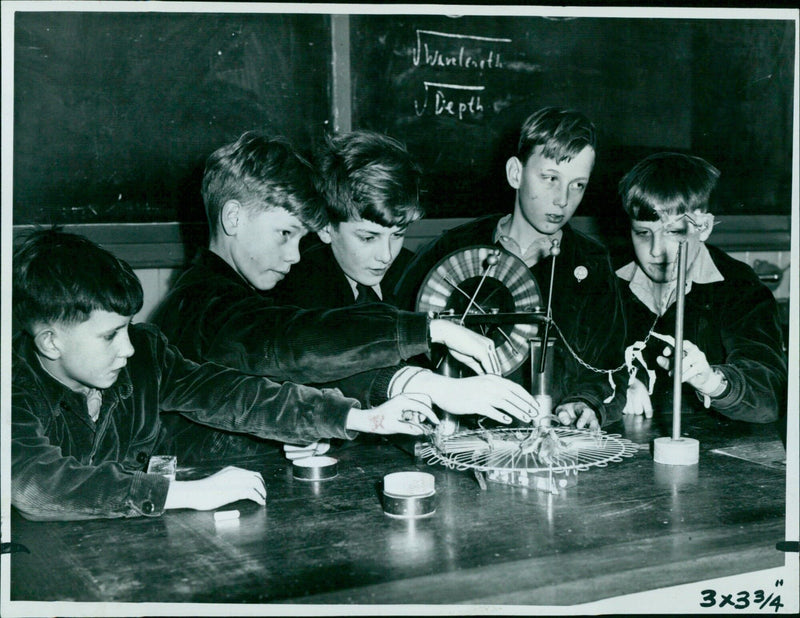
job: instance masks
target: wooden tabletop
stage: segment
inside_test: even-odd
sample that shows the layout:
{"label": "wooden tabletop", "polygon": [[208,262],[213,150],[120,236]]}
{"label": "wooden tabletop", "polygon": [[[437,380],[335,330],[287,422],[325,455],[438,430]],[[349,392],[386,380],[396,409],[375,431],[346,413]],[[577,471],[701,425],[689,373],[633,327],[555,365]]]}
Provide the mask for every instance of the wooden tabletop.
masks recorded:
{"label": "wooden tabletop", "polygon": [[[742,424],[703,414],[683,417],[683,433],[700,440],[700,465],[683,468],[654,464],[650,450],[653,437],[670,435],[671,417],[650,420],[629,417],[609,430],[642,445],[633,458],[579,473],[577,484],[556,495],[492,482],[482,491],[472,474],[418,462],[396,444],[374,437],[334,446],[329,453],[338,459],[338,477],[317,483],[293,479],[290,464],[278,450],[247,465],[262,472],[269,490],[267,507],[244,501],[227,507],[241,511],[239,521],[215,524],[212,512],[170,511],[160,518],[43,523],[29,522],[12,510],[12,540],[31,552],[12,554],[10,600],[296,603],[333,604],[444,604],[565,605],[780,566],[785,562],[775,543],[784,540],[785,470],[772,460],[765,465],[715,452],[728,447],[750,447],[750,452],[779,452],[782,446],[774,427]],[[435,475],[437,507],[432,517],[409,521],[390,518],[383,513],[380,500],[382,479],[386,473],[419,469]],[[399,445],[413,452],[412,442]]]}

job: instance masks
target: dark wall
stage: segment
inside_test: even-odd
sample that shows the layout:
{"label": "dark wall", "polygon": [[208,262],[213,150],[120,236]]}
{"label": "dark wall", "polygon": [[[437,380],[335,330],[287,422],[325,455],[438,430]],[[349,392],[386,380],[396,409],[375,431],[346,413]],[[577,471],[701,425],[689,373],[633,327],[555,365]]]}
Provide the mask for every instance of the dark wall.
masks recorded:
{"label": "dark wall", "polygon": [[[618,211],[615,187],[621,175],[640,157],[660,149],[693,151],[721,168],[720,211],[726,214],[790,214],[794,23],[788,21],[414,16],[352,15],[351,24],[352,127],[381,130],[406,142],[425,170],[424,201],[430,218],[463,217],[509,208],[511,195],[502,171],[524,117],[545,104],[580,108],[596,122],[600,136],[597,165],[579,214],[604,218]],[[330,127],[332,93],[330,20],[328,15],[265,14],[115,13],[24,12],[15,14],[14,223],[61,223],[203,221],[198,182],[208,153],[250,128],[288,135],[303,151],[312,147]]]}
{"label": "dark wall", "polygon": [[616,185],[621,175],[643,156],[658,150],[692,151],[720,167],[723,173],[719,191],[721,213],[750,214],[790,214],[793,58],[794,27],[792,22],[518,17],[360,16],[351,24],[354,95],[353,125],[370,128],[400,137],[420,160],[426,173],[426,204],[429,217],[472,216],[493,210],[509,210],[512,194],[505,181],[504,162],[514,152],[518,129],[527,115],[546,104],[578,108],[595,121],[600,137],[598,160],[579,214],[606,217],[611,203],[618,213]]}
{"label": "dark wall", "polygon": [[216,148],[252,128],[283,134],[305,149],[322,134],[329,115],[330,31],[327,15],[90,13],[16,13],[15,66],[14,223],[71,223],[205,220],[198,188],[205,158]]}

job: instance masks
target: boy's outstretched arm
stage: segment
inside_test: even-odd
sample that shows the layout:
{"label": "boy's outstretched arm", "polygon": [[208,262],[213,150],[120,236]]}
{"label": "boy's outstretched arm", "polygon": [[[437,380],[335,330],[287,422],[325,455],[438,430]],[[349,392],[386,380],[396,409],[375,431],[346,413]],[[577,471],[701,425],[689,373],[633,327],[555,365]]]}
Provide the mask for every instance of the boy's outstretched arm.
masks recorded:
{"label": "boy's outstretched arm", "polygon": [[303,384],[324,383],[342,379],[365,371],[395,366],[408,359],[429,352],[431,343],[442,343],[478,372],[497,373],[496,360],[489,340],[465,328],[439,320],[431,320],[423,313],[401,311],[390,305],[377,303],[332,309],[303,309],[272,304],[271,299],[258,296],[248,289],[226,282],[206,286],[195,280],[195,275],[189,271],[176,285],[155,313],[154,321],[174,345],[189,359],[215,362],[252,374],[266,376],[278,381],[291,381]]}

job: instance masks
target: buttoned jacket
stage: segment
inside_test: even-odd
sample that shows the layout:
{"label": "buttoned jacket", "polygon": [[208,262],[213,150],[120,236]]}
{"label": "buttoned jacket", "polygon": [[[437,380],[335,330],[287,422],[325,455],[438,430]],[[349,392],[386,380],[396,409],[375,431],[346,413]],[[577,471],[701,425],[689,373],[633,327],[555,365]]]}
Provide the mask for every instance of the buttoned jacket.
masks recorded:
{"label": "buttoned jacket", "polygon": [[[724,373],[728,386],[718,397],[710,399],[710,408],[734,420],[762,423],[776,421],[786,407],[787,367],[777,305],[774,296],[748,265],[733,258],[717,247],[706,245],[712,259],[724,280],[706,284],[693,282],[691,290],[685,297],[683,326],[685,338],[700,347],[709,363]],[[622,288],[628,324],[628,343],[645,340],[651,329],[661,334],[674,335],[676,304],[672,304],[659,318],[632,293],[626,281]],[[653,405],[670,408],[672,400],[673,379],[655,366],[655,356],[665,348],[663,343],[651,340],[643,355],[650,369],[656,369],[656,380],[653,390]],[[702,410],[704,403],[689,385],[685,385],[683,401],[697,410]]]}
{"label": "buttoned jacket", "polygon": [[85,398],[54,379],[40,366],[32,338],[24,331],[14,338],[13,347],[11,483],[12,504],[30,519],[51,520],[152,516],[163,513],[169,482],[159,475],[146,473],[148,461],[161,438],[163,410],[174,410],[196,422],[222,429],[250,433],[260,437],[306,443],[325,437],[350,439],[357,435],[344,429],[348,412],[359,403],[335,390],[322,391],[290,383],[280,384],[210,363],[200,365],[185,359],[152,325],[138,324],[130,326],[130,338],[135,352],[112,386],[102,391],[103,401],[97,423],[90,419]]}
{"label": "buttoned jacket", "polygon": [[[619,286],[606,249],[599,243],[567,225],[562,228],[561,253],[556,257],[552,303],[552,316],[557,329],[550,331],[555,340],[552,391],[553,405],[577,401],[584,401],[597,412],[602,425],[619,420],[626,400],[627,372],[620,370],[611,372],[612,387],[608,372],[595,370],[617,370],[624,362],[625,323]],[[443,258],[454,251],[476,245],[495,245],[495,231],[502,214],[484,216],[447,231],[418,252],[394,290],[404,309],[414,306],[421,285],[427,273]],[[541,259],[530,269],[537,283],[543,307],[547,306],[553,256]],[[508,377],[530,388],[530,364],[526,363]]]}

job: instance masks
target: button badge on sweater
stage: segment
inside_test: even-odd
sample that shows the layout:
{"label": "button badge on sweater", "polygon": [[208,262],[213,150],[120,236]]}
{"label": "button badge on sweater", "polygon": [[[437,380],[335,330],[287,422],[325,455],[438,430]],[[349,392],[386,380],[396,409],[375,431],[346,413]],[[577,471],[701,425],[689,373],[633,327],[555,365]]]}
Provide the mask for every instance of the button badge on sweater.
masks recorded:
{"label": "button badge on sweater", "polygon": [[588,269],[584,266],[580,265],[575,268],[573,272],[574,276],[579,283],[583,281],[588,275]]}

